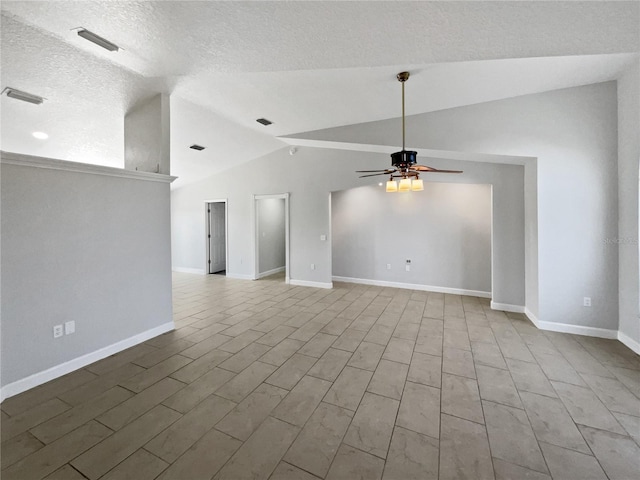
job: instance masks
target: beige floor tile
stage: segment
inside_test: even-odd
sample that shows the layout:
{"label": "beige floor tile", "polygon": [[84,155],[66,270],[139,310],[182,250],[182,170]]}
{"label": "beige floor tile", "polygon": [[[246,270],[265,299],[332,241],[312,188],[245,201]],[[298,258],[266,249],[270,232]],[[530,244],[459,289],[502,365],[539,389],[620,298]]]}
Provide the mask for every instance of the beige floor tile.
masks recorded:
{"label": "beige floor tile", "polygon": [[433,438],[399,427],[395,427],[383,475],[383,480],[438,480],[439,451],[439,442]]}
{"label": "beige floor tile", "polygon": [[463,376],[475,379],[476,377],[475,369],[472,352],[470,351],[454,348],[448,348],[446,346],[443,350],[443,361],[442,372],[454,375]]}
{"label": "beige floor tile", "polygon": [[386,458],[395,420],[400,403],[396,400],[369,393],[365,393],[345,436],[344,443],[382,458]]}
{"label": "beige floor tile", "polygon": [[626,368],[622,368],[613,366],[608,366],[608,368],[615,376],[621,382],[632,392],[640,399],[640,373],[638,370],[634,370]]}
{"label": "beige floor tile", "polygon": [[44,443],[39,440],[29,432],[26,432],[14,437],[10,440],[3,442],[0,447],[0,457],[2,464],[2,469],[6,468],[43,447]]}
{"label": "beige floor tile", "polygon": [[561,356],[553,354],[537,353],[537,352],[533,355],[549,380],[553,380],[580,386],[586,386],[586,384],[576,370]]}
{"label": "beige floor tile", "polygon": [[475,342],[492,344],[497,346],[497,343],[493,334],[491,328],[482,326],[474,325],[468,325],[468,333],[470,342]]}
{"label": "beige floor tile", "polygon": [[431,334],[427,336],[421,336],[419,334],[414,347],[414,352],[432,355],[437,356],[442,356],[443,352],[443,334]]}
{"label": "beige floor tile", "polygon": [[227,386],[228,382],[236,380],[237,376],[232,372],[216,367],[207,373],[183,388],[162,402],[165,405],[181,413],[186,413],[210,395],[215,392],[223,386]]}
{"label": "beige floor tile", "polygon": [[483,400],[487,400],[518,408],[523,408],[519,395],[513,382],[509,371],[490,367],[482,365],[477,365],[476,368],[477,379],[480,392],[480,396]]}
{"label": "beige floor tile", "polygon": [[382,357],[383,359],[401,363],[410,364],[415,341],[398,338],[391,338],[389,341]]}
{"label": "beige floor tile", "polygon": [[237,480],[242,478],[261,479],[267,479],[275,469],[282,458],[299,432],[299,428],[269,416],[254,433],[240,448],[216,476],[215,480]]}
{"label": "beige floor tile", "polygon": [[192,359],[179,355],[174,355],[146,370],[124,380],[119,383],[119,385],[133,392],[138,393],[163,379],[169,375],[190,363]]}
{"label": "beige floor tile", "polygon": [[216,428],[217,429],[243,441],[247,440],[255,430],[267,417],[271,412],[285,397],[289,392],[286,390],[266,384],[262,384],[225,416],[222,420],[217,423]]}
{"label": "beige floor tile", "polygon": [[256,342],[262,344],[273,347],[277,345],[291,334],[295,332],[296,329],[292,327],[282,325],[275,328],[266,334],[262,337],[256,340]]}
{"label": "beige floor tile", "polygon": [[333,348],[329,348],[325,353],[306,374],[333,382],[337,377],[347,363],[351,356],[350,352]]}
{"label": "beige floor tile", "polygon": [[66,464],[54,472],[44,478],[44,480],[84,480],[87,479],[70,465]]}
{"label": "beige floor tile", "polygon": [[385,349],[384,346],[363,341],[355,351],[347,365],[351,367],[374,371]]}
{"label": "beige floor tile", "polygon": [[316,409],[285,456],[284,460],[322,478],[326,475],[341,442],[353,417],[353,413],[348,410],[322,402]]}
{"label": "beige floor tile", "polygon": [[492,344],[471,341],[474,364],[479,365],[484,365],[505,370],[509,369],[508,368],[500,350],[497,346]]}
{"label": "beige floor tile", "polygon": [[[454,348],[466,350],[470,351],[471,347],[469,337],[466,328],[463,330],[453,329],[449,328],[445,328],[443,338],[443,348]],[[464,323],[464,320],[458,319],[456,320]],[[445,319],[445,327],[447,327],[447,322]]]}
{"label": "beige floor tile", "polygon": [[300,354],[306,355],[311,357],[320,358],[335,341],[338,337],[335,335],[331,335],[324,333],[318,333],[302,347],[299,351]]}
{"label": "beige floor tile", "polygon": [[302,427],[312,414],[331,386],[330,382],[310,376],[304,376],[298,383],[274,410],[272,416],[298,426]]}
{"label": "beige floor tile", "polygon": [[504,357],[527,362],[535,363],[535,360],[525,343],[518,337],[517,332],[513,338],[506,338],[496,335],[496,340],[501,350]]}
{"label": "beige floor tile", "polygon": [[485,426],[459,418],[442,414],[441,423],[440,459],[440,480],[494,480],[494,474],[488,440]]}
{"label": "beige floor tile", "polygon": [[589,427],[579,426],[580,430],[600,464],[610,480],[627,480],[640,477],[640,447],[629,437],[601,430],[594,429]]}
{"label": "beige floor tile", "polygon": [[542,473],[527,469],[523,467],[498,459],[494,458],[493,462],[496,480],[551,480],[551,477],[547,474]]}
{"label": "beige floor tile", "polygon": [[594,457],[577,452],[541,442],[540,445],[549,469],[554,480],[607,480],[607,477]]}
{"label": "beige floor tile", "polygon": [[350,324],[349,328],[356,330],[362,331],[366,335],[377,320],[379,316],[374,313],[368,314],[366,311]]}
{"label": "beige floor tile", "polygon": [[[631,393],[621,382],[616,379],[587,374],[582,374],[583,378],[589,386],[608,409],[614,412],[622,413],[630,415],[640,416],[640,399]],[[637,373],[640,377],[640,372]]]}
{"label": "beige floor tile", "polygon": [[106,427],[94,421],[90,421],[79,428],[44,447],[32,454],[25,457],[13,465],[2,471],[2,480],[23,480],[35,478],[41,478],[52,473],[65,464],[109,436],[113,432]]}
{"label": "beige floor tile", "polygon": [[435,387],[440,388],[441,384],[442,366],[442,359],[441,357],[414,352],[411,362],[407,378],[410,382],[419,383]]}
{"label": "beige floor tile", "polygon": [[114,468],[101,478],[103,480],[153,480],[163,471],[169,466],[169,464],[143,449],[139,449],[125,460]]}
{"label": "beige floor tile", "polygon": [[558,382],[552,382],[553,387],[557,392],[572,418],[578,424],[589,426],[602,429],[621,434],[625,434],[624,430],[619,424],[615,418],[598,398],[590,389]]}
{"label": "beige floor tile", "polygon": [[418,335],[419,330],[420,326],[420,321],[421,317],[419,317],[417,321],[419,323],[406,323],[400,322],[396,327],[392,335],[392,337],[415,341]]}
{"label": "beige floor tile", "polygon": [[614,415],[618,421],[621,425],[631,437],[635,439],[640,446],[640,417],[633,416],[614,412]]}
{"label": "beige floor tile", "polygon": [[317,480],[317,477],[306,472],[296,467],[285,462],[280,462],[275,470],[269,479],[272,480]]}
{"label": "beige floor tile", "polygon": [[57,398],[53,398],[43,403],[12,417],[0,425],[1,431],[1,437],[3,442],[9,440],[46,421],[70,409],[71,407]]}
{"label": "beige floor tile", "polygon": [[97,375],[103,375],[124,365],[140,358],[144,356],[160,350],[160,349],[144,344],[140,344],[133,347],[108,357],[85,367],[85,369]]}
{"label": "beige floor tile", "polygon": [[215,349],[193,361],[189,364],[170,375],[173,378],[184,383],[190,384],[217,366],[232,355],[230,353]]}
{"label": "beige floor tile", "polygon": [[378,324],[374,324],[371,328],[363,340],[365,342],[386,346],[393,333],[394,327]]}
{"label": "beige floor tile", "polygon": [[237,450],[242,444],[242,442],[214,429],[210,431],[197,442],[166,470],[158,478],[158,480],[210,480],[222,467]]}
{"label": "beige floor tile", "polygon": [[40,440],[47,444],[59,438],[125,401],[133,396],[133,394],[121,387],[114,387],[88,402],[77,406],[31,429],[31,433]]}
{"label": "beige floor tile", "polygon": [[342,371],[325,396],[324,401],[345,408],[355,411],[356,410],[374,372],[372,372],[346,366]]}
{"label": "beige floor tile", "polygon": [[441,391],[436,388],[410,382],[407,381],[405,387],[396,421],[396,425],[435,438],[439,438],[440,432],[440,397]]}
{"label": "beige floor tile", "polygon": [[506,359],[507,364],[513,380],[516,386],[519,391],[525,391],[557,398],[557,394],[549,381],[544,374],[542,370],[537,364],[511,359]]}
{"label": "beige floor tile", "polygon": [[260,358],[261,362],[270,364],[279,367],[284,364],[287,360],[303,346],[304,342],[297,340],[289,339],[285,339]]}
{"label": "beige floor tile", "polygon": [[130,360],[134,363],[145,368],[149,368],[172,356],[181,352],[193,345],[193,342],[184,339],[180,339],[166,346],[148,353],[144,355]]}
{"label": "beige floor tile", "polygon": [[116,406],[97,417],[98,421],[107,426],[113,430],[118,430],[127,425],[140,416],[168,398],[186,385],[170,378],[164,379]]}
{"label": "beige floor tile", "polygon": [[339,449],[337,454],[326,477],[326,480],[377,480],[381,479],[385,463],[382,459],[354,448],[345,444],[343,444]]}
{"label": "beige floor tile", "polygon": [[499,459],[522,466],[529,469],[544,473],[548,473],[545,462],[526,414],[523,410],[491,402],[482,401],[485,420],[492,456]]}
{"label": "beige floor tile", "polygon": [[271,349],[267,346],[255,343],[252,343],[221,363],[218,367],[237,373],[241,372],[259,358],[266,354]]}
{"label": "beige floor tile", "polygon": [[266,382],[272,385],[289,390],[291,390],[316,362],[316,358],[296,353],[280,367],[270,376],[267,378]]}
{"label": "beige floor tile", "polygon": [[484,419],[477,382],[472,379],[447,374],[443,374],[442,385],[442,412],[451,415],[479,423],[484,423]]}
{"label": "beige floor tile", "polygon": [[146,444],[144,448],[158,457],[170,463],[174,462],[178,458],[236,406],[234,402],[212,394],[190,411]]}
{"label": "beige floor tile", "polygon": [[150,411],[127,425],[123,428],[87,451],[70,462],[79,471],[92,480],[99,478],[128,457],[163,430],[180,418],[180,414],[162,405],[158,405]]}
{"label": "beige floor tile", "polygon": [[73,389],[58,395],[59,398],[70,405],[75,406],[79,405],[97,396],[116,386],[119,382],[146,370],[142,367],[131,363],[127,363],[103,375],[97,376],[91,380]]}
{"label": "beige floor tile", "polygon": [[[320,332],[323,333],[332,335],[339,336],[353,323],[353,320],[347,318],[341,317],[337,317],[330,321]],[[332,305],[328,305],[330,306],[324,307],[328,312]]]}
{"label": "beige floor tile", "polygon": [[405,364],[389,361],[382,359],[379,363],[366,391],[398,400],[402,397],[406,376],[410,367]]}
{"label": "beige floor tile", "polygon": [[538,440],[558,446],[578,451],[587,454],[591,454],[591,452],[577,428],[573,420],[560,400],[556,398],[552,398],[527,392],[520,392],[521,398],[535,434]]}
{"label": "beige floor tile", "polygon": [[264,335],[262,332],[253,331],[252,329],[241,334],[229,341],[217,347],[220,350],[226,351],[230,353],[236,353],[244,348]]}
{"label": "beige floor tile", "polygon": [[233,338],[233,337],[222,334],[215,334],[181,351],[180,354],[183,356],[194,359],[198,359],[212,350],[219,347],[223,344],[230,342]]}

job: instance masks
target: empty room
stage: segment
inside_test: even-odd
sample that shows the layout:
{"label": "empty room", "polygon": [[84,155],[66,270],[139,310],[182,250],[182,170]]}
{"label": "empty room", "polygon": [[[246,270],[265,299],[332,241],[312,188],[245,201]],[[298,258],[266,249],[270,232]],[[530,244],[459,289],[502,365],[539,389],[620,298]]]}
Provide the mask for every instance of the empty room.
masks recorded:
{"label": "empty room", "polygon": [[640,473],[640,3],[636,1],[430,1],[3,1],[0,5],[0,233],[0,477],[4,480],[315,480],[523,480],[637,480]]}

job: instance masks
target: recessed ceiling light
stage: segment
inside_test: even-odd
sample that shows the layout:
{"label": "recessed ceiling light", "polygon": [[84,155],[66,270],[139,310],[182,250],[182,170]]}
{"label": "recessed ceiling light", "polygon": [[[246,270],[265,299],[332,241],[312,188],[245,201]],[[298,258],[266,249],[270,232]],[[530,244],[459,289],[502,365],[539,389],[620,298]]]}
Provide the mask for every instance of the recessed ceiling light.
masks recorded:
{"label": "recessed ceiling light", "polygon": [[110,51],[117,51],[120,49],[117,45],[94,33],[81,27],[77,32],[78,35],[87,40],[97,45]]}
{"label": "recessed ceiling light", "polygon": [[381,181],[379,184],[378,182],[378,186],[383,186],[383,184]]}
{"label": "recessed ceiling light", "polygon": [[47,134],[43,132],[33,132],[32,134],[35,138],[43,140],[45,140],[49,138],[48,134]]}
{"label": "recessed ceiling light", "polygon": [[26,92],[10,87],[6,87],[3,91],[8,97],[34,104],[38,105],[43,103],[44,99],[43,97]]}
{"label": "recessed ceiling light", "polygon": [[200,145],[194,144],[189,147],[191,149],[193,149],[199,151],[201,151],[205,149],[205,147]]}
{"label": "recessed ceiling light", "polygon": [[271,125],[274,122],[272,122],[267,119],[263,118],[258,118],[260,119],[255,120],[259,123],[265,126]]}

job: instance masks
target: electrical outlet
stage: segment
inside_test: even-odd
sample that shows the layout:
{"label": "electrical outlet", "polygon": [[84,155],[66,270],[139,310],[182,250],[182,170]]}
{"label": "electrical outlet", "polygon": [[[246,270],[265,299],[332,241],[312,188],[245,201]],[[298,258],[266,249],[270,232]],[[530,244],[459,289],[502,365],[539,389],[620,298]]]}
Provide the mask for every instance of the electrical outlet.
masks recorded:
{"label": "electrical outlet", "polygon": [[64,327],[65,335],[69,335],[75,333],[75,321],[67,321],[69,322],[65,322]]}
{"label": "electrical outlet", "polygon": [[327,236],[323,234],[321,235],[320,236],[320,240],[322,241],[326,241],[327,237]]}
{"label": "electrical outlet", "polygon": [[315,264],[312,263],[311,266],[311,270],[315,270],[316,266],[315,268]]}
{"label": "electrical outlet", "polygon": [[411,260],[409,259],[407,259],[406,262],[407,265],[410,265],[411,264]]}
{"label": "electrical outlet", "polygon": [[387,264],[386,266],[387,270],[391,270],[391,264]]}
{"label": "electrical outlet", "polygon": [[63,336],[64,334],[64,332],[63,325],[55,325],[53,328],[53,334],[54,338],[58,338]]}
{"label": "electrical outlet", "polygon": [[587,307],[591,307],[591,297],[584,297],[583,302],[583,306]]}

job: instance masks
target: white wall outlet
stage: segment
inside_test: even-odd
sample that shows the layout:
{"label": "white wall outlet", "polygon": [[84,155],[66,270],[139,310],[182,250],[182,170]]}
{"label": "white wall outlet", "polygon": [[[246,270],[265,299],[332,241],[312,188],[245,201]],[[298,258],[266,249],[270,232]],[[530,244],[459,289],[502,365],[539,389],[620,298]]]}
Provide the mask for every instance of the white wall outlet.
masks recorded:
{"label": "white wall outlet", "polygon": [[387,270],[391,270],[391,264],[387,264],[386,266]]}
{"label": "white wall outlet", "polygon": [[312,263],[311,266],[311,270],[315,270],[316,266],[315,268],[315,264]]}
{"label": "white wall outlet", "polygon": [[583,302],[583,306],[587,307],[591,307],[591,297],[584,297]]}
{"label": "white wall outlet", "polygon": [[65,335],[69,335],[75,333],[75,321],[67,321],[69,322],[65,322],[64,327]]}
{"label": "white wall outlet", "polygon": [[325,241],[327,240],[327,236],[325,234],[321,234],[323,235],[320,235],[320,239],[321,241]]}
{"label": "white wall outlet", "polygon": [[405,269],[408,273],[411,269],[411,265],[410,264],[406,264]]}
{"label": "white wall outlet", "polygon": [[58,338],[63,336],[64,334],[64,332],[63,325],[55,325],[53,328],[53,334],[54,338]]}
{"label": "white wall outlet", "polygon": [[411,260],[409,259],[407,259],[406,262],[407,265],[411,264]]}

